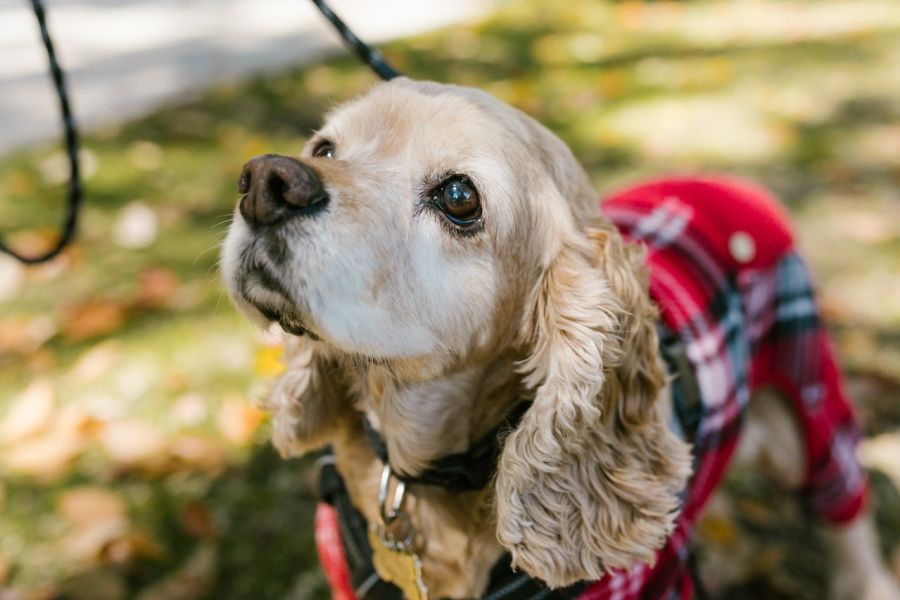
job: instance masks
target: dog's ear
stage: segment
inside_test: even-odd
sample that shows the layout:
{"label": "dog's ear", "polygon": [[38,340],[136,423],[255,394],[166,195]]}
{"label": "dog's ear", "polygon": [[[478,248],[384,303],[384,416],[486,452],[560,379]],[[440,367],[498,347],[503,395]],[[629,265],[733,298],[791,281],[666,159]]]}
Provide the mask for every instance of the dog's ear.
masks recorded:
{"label": "dog's ear", "polygon": [[285,343],[284,360],[286,369],[273,386],[263,406],[272,416],[272,443],[283,457],[298,456],[329,443],[333,437],[345,405],[342,401],[343,389],[335,363],[316,350],[315,343],[306,338],[290,336]]}
{"label": "dog's ear", "polygon": [[513,564],[554,587],[599,578],[611,568],[629,567],[640,561],[650,561],[672,531],[679,508],[678,494],[687,482],[690,468],[689,448],[670,432],[657,402],[666,382],[660,359],[655,324],[657,312],[649,298],[642,250],[624,244],[614,227],[598,220],[595,227],[580,230],[570,223],[553,235],[552,254],[545,257],[542,275],[529,296],[521,334],[529,353],[522,364],[526,384],[535,391],[533,402],[517,428],[505,439],[496,480],[497,539],[512,553]]}

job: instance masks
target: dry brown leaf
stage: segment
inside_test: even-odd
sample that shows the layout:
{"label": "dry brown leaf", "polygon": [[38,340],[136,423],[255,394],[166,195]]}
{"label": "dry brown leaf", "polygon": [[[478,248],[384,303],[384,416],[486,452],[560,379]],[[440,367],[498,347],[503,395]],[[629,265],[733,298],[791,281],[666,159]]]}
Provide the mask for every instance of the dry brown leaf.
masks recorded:
{"label": "dry brown leaf", "polygon": [[227,440],[236,445],[245,445],[251,441],[255,433],[265,417],[265,413],[258,408],[239,399],[231,399],[225,401],[219,412],[217,422],[220,431]]}
{"label": "dry brown leaf", "polygon": [[217,568],[217,556],[215,548],[212,544],[201,544],[186,561],[179,570],[154,584],[137,596],[137,600],[190,600],[208,596],[214,582]]}
{"label": "dry brown leaf", "polygon": [[71,370],[71,374],[79,383],[86,384],[96,381],[111,370],[121,358],[121,347],[116,341],[109,340],[96,345],[81,355]]}
{"label": "dry brown leaf", "polygon": [[114,542],[122,538],[127,534],[129,525],[126,519],[109,519],[98,521],[77,529],[62,540],[61,546],[65,554],[71,559],[79,562],[94,563],[104,562],[106,549]]}
{"label": "dry brown leaf", "polygon": [[215,474],[221,472],[226,464],[226,457],[224,449],[220,444],[210,438],[196,435],[183,435],[173,441],[169,448],[169,452],[179,465],[185,468],[202,470]]}
{"label": "dry brown leaf", "polygon": [[881,471],[891,479],[895,487],[900,491],[900,430],[862,440],[859,445],[858,453],[861,463],[871,469],[876,469]]}
{"label": "dry brown leaf", "polygon": [[1,458],[5,465],[12,471],[47,481],[55,479],[66,473],[73,460],[86,448],[87,440],[81,437],[52,430],[40,437],[27,440],[19,443],[5,450]]}
{"label": "dry brown leaf", "polygon": [[45,316],[35,317],[36,318],[16,317],[0,320],[0,354],[9,353],[26,355],[36,351],[49,339],[56,333],[56,326],[50,318]]}
{"label": "dry brown leaf", "polygon": [[0,302],[6,301],[15,298],[21,289],[26,277],[26,271],[25,266],[12,257],[4,255],[0,255]]}
{"label": "dry brown leaf", "polygon": [[283,361],[283,349],[281,345],[277,344],[265,345],[258,349],[254,361],[254,370],[257,374],[269,377],[274,377],[284,372],[285,368]]}
{"label": "dry brown leaf", "polygon": [[58,498],[58,511],[69,524],[80,528],[104,521],[114,520],[118,522],[126,520],[127,508],[125,500],[118,494],[108,489],[96,486],[83,486],[69,489]]}
{"label": "dry brown leaf", "polygon": [[698,524],[698,533],[705,542],[721,547],[726,547],[734,545],[739,540],[739,532],[737,526],[732,520],[718,516],[707,516],[700,520]]}
{"label": "dry brown leaf", "polygon": [[121,302],[108,298],[94,298],[71,305],[63,316],[61,328],[63,336],[71,341],[80,341],[110,333],[120,328],[125,322],[127,315],[127,309]]}
{"label": "dry brown leaf", "polygon": [[172,305],[172,304],[181,281],[172,270],[162,267],[150,267],[140,274],[138,297],[137,301],[141,306],[149,308],[164,308]]}
{"label": "dry brown leaf", "polygon": [[122,467],[152,466],[164,459],[164,453],[167,443],[165,436],[156,429],[148,424],[136,421],[116,421],[105,424],[99,436],[100,443],[115,463]]}
{"label": "dry brown leaf", "polygon": [[46,429],[50,424],[54,415],[54,393],[52,384],[49,380],[41,378],[35,380],[14,400],[8,413],[0,424],[0,444],[12,444],[33,436]]}
{"label": "dry brown leaf", "polygon": [[177,422],[183,425],[194,426],[199,424],[205,420],[207,416],[207,407],[204,397],[196,393],[189,393],[183,395],[177,399],[173,405],[172,411],[172,415]]}
{"label": "dry brown leaf", "polygon": [[214,538],[217,534],[217,530],[211,514],[207,506],[200,502],[195,501],[187,504],[183,509],[180,516],[181,522],[184,528],[191,536],[201,539],[209,539]]}
{"label": "dry brown leaf", "polygon": [[71,435],[82,439],[85,441],[93,441],[105,426],[104,422],[86,412],[81,406],[70,404],[62,407],[55,420],[54,431],[64,435]]}
{"label": "dry brown leaf", "polygon": [[164,556],[165,552],[161,545],[147,532],[139,531],[130,531],[123,536],[111,542],[104,550],[102,556],[104,562],[119,564],[127,564],[138,558],[147,558],[158,560]]}
{"label": "dry brown leaf", "polygon": [[56,245],[59,238],[59,231],[49,227],[47,228],[35,229],[16,233],[11,236],[11,245],[13,249],[26,256],[36,256],[45,253]]}

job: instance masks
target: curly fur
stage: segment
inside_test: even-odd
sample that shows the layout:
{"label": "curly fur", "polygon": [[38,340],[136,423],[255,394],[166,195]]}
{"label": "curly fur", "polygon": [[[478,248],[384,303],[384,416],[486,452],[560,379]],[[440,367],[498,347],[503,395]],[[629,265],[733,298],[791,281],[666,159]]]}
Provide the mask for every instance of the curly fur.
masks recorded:
{"label": "curly fur", "polygon": [[655,404],[666,382],[659,355],[655,321],[657,313],[647,294],[647,279],[639,248],[625,245],[616,230],[599,221],[582,232],[569,231],[563,244],[532,291],[522,330],[533,351],[521,364],[527,386],[537,387],[534,402],[518,428],[506,438],[495,485],[499,541],[512,552],[513,564],[557,587],[585,579],[599,579],[609,568],[630,567],[638,561],[652,561],[654,550],[661,546],[671,532],[680,505],[677,497],[691,471],[688,447],[670,432]]}
{"label": "curly fur", "polygon": [[[463,450],[495,426],[524,395],[534,400],[518,427],[506,437],[493,489],[461,496],[412,487],[408,506],[427,583],[435,597],[466,598],[481,596],[491,565],[505,546],[512,554],[516,566],[554,586],[600,577],[609,569],[651,560],[670,532],[679,508],[677,496],[689,475],[689,448],[668,431],[659,402],[666,383],[657,350],[656,311],[649,298],[640,249],[624,244],[616,231],[598,216],[591,184],[567,147],[540,124],[483,93],[465,88],[397,79],[335,111],[318,135],[335,141],[336,161],[312,157],[309,144],[302,156],[321,173],[332,202],[314,227],[289,222],[277,233],[287,238],[287,263],[276,266],[237,215],[223,252],[223,268],[239,306],[259,319],[255,306],[286,307],[323,341],[291,341],[287,370],[273,390],[268,405],[273,414],[275,444],[283,454],[297,454],[327,442],[333,444],[353,501],[370,518],[375,518],[378,464],[358,429],[363,413],[385,437],[394,469],[414,475],[435,457]],[[484,232],[470,238],[453,238],[433,213],[414,204],[444,173],[465,173],[476,183],[483,200]],[[283,286],[278,295],[236,285],[259,262],[276,271]]]}

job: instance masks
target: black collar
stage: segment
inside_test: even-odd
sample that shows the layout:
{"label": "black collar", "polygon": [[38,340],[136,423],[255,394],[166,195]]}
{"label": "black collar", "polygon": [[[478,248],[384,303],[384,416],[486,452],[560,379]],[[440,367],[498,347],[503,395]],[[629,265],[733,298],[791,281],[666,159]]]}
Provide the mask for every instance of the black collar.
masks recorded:
{"label": "black collar", "polygon": [[[397,478],[408,484],[436,485],[454,491],[470,491],[483,489],[494,476],[499,455],[501,437],[516,427],[530,405],[530,401],[524,401],[517,404],[501,423],[478,441],[465,452],[448,455],[433,461],[429,467],[417,476],[410,476],[400,473],[393,473]],[[367,419],[363,416],[363,426],[373,448],[381,461],[389,465],[387,449],[384,439],[371,425]]]}

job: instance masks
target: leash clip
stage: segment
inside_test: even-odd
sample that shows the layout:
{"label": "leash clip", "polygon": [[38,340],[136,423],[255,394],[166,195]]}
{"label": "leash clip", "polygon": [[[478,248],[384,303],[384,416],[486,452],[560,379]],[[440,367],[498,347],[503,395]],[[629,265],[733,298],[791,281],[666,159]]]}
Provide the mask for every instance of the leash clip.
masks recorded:
{"label": "leash clip", "polygon": [[389,464],[385,462],[380,479],[378,495],[379,518],[374,527],[369,529],[370,545],[373,552],[373,565],[379,576],[400,588],[407,600],[429,600],[429,592],[423,577],[421,559],[413,549],[413,529],[409,515],[402,510],[406,492],[406,483],[392,471]]}
{"label": "leash clip", "polygon": [[[380,521],[376,525],[376,532],[385,546],[392,550],[404,552],[409,552],[412,544],[413,533],[409,515],[401,510],[406,496],[406,483],[393,472],[389,464],[385,463],[381,475],[378,494],[378,502]],[[391,480],[395,481],[391,495]]]}

